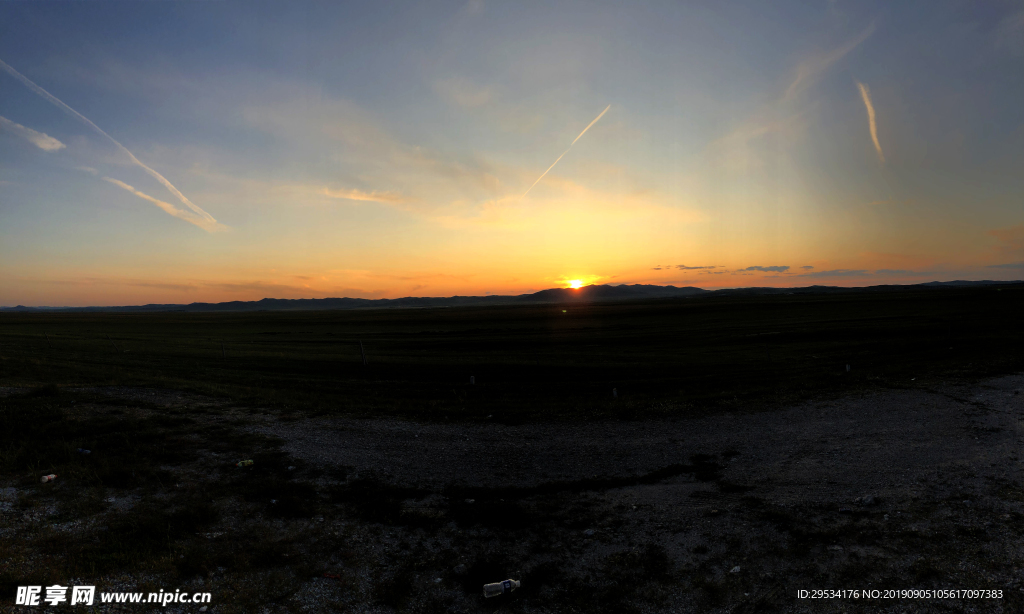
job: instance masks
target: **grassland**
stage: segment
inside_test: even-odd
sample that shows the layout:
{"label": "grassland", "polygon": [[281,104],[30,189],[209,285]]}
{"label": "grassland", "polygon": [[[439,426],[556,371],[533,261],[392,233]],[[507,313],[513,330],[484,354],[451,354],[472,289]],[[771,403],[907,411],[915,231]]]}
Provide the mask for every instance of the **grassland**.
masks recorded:
{"label": "grassland", "polygon": [[935,378],[969,378],[1013,371],[1024,367],[1024,284],[1001,287],[927,289],[839,294],[703,298],[585,305],[228,314],[163,313],[143,314],[8,313],[0,315],[0,385],[13,387],[64,386],[141,386],[189,391],[295,411],[409,416],[421,419],[478,419],[492,414],[498,420],[573,419],[589,416],[685,415],[740,406],[768,407],[815,395],[841,393],[860,388],[905,386]]}
{"label": "grassland", "polygon": [[[1010,612],[1024,603],[1013,576],[1024,564],[1020,544],[1024,495],[1019,483],[1013,388],[982,391],[999,399],[990,410],[967,391],[973,381],[1024,370],[1024,286],[999,287],[810,295],[725,297],[584,305],[234,314],[140,314],[0,313],[0,593],[8,600],[18,585],[94,581],[103,591],[208,590],[214,593],[212,612],[400,611],[419,612],[874,611],[875,604],[832,603],[816,609],[794,599],[796,587],[1006,588],[1008,596],[991,610]],[[762,425],[799,402],[895,392],[893,425],[871,400],[855,422],[838,406],[793,444],[757,447],[759,426],[745,445],[728,444],[715,420],[747,412]],[[398,448],[429,460],[451,452],[463,468],[488,461],[468,447],[472,436],[523,483],[467,484],[456,468],[446,480],[404,481],[373,455]],[[584,462],[576,475],[546,477],[547,465],[530,477],[495,441],[532,436],[538,448],[523,458],[580,461],[583,448],[572,439],[584,422],[600,432],[606,422],[640,443],[615,447],[601,470]],[[911,464],[891,450],[864,455],[901,459],[893,483],[887,466],[846,482],[842,476],[875,441],[873,427],[898,449],[905,424],[923,423],[910,399],[919,392],[943,411],[943,427],[913,445],[941,451]],[[349,461],[315,464],[319,451],[294,455],[296,436],[348,418],[331,447]],[[480,584],[512,575],[523,580],[523,589],[508,599],[482,600]],[[374,432],[375,418],[427,426]],[[688,419],[709,420],[707,435],[686,439]],[[851,501],[876,486],[880,505],[857,508]],[[934,602],[896,603],[900,611],[929,611]],[[800,491],[813,487],[816,496],[785,494],[786,478]],[[57,482],[40,484],[42,473],[57,473]],[[963,603],[937,604],[955,612]]]}

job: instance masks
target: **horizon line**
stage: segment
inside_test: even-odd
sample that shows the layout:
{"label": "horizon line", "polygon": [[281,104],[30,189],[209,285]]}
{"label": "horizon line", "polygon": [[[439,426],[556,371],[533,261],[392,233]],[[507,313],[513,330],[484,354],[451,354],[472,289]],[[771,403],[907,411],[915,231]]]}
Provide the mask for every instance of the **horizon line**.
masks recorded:
{"label": "horizon line", "polygon": [[579,288],[563,287],[555,287],[519,294],[450,295],[444,296],[407,296],[392,298],[370,298],[342,296],[317,298],[313,297],[291,298],[264,297],[260,299],[240,300],[242,299],[214,302],[195,301],[190,303],[150,303],[130,305],[66,305],[62,306],[46,305],[26,305],[0,306],[0,311],[22,309],[56,310],[65,309],[119,309],[164,306],[186,307],[196,305],[222,305],[230,303],[256,303],[264,301],[306,301],[355,300],[372,302],[411,299],[427,299],[437,300],[461,298],[466,299],[474,299],[518,298],[553,290],[577,291],[589,288],[605,287],[640,286],[659,288],[692,289],[710,293],[733,290],[772,290],[779,291],[815,288],[854,289],[885,287],[911,287],[938,284],[946,285],[957,284],[971,285],[980,284],[1024,284],[1024,280],[970,280],[959,279],[947,281],[935,280],[910,284],[897,284],[849,285],[851,286],[815,284],[804,286],[739,286],[708,289],[695,286],[683,286],[648,284],[590,284]]}

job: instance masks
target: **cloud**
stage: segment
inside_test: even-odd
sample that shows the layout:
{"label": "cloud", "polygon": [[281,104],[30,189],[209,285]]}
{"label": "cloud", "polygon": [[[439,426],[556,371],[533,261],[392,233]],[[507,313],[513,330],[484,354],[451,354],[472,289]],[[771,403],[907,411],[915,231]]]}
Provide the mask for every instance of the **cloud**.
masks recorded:
{"label": "cloud", "polygon": [[188,291],[197,289],[196,284],[154,282],[147,280],[103,278],[87,277],[80,277],[72,280],[48,279],[32,279],[33,282],[50,285],[67,286],[88,286],[103,285],[134,286],[167,290]]}
{"label": "cloud", "polygon": [[267,298],[272,297],[276,294],[276,298],[295,297],[309,297],[313,295],[319,295],[323,297],[349,296],[363,298],[376,298],[385,293],[384,291],[367,291],[356,288],[312,289],[304,285],[300,286],[259,281],[249,282],[206,282],[202,284],[205,288],[215,289],[235,293],[248,293]]}
{"label": "cloud", "polygon": [[[402,195],[401,201],[393,198],[385,202],[415,207],[418,212],[428,211],[462,199],[481,200],[498,196],[502,183],[497,177],[503,172],[477,154],[455,155],[404,142],[383,127],[377,116],[348,100],[328,98],[315,91],[303,96],[291,95],[293,91],[303,91],[303,83],[284,83],[273,90],[287,92],[282,100],[242,105],[242,119],[258,129],[276,137],[297,151],[307,152],[312,148],[351,174],[351,179],[337,179],[340,183],[385,184]],[[284,158],[281,163],[287,166],[304,154]],[[526,172],[515,169],[517,175],[528,176]],[[322,187],[317,187],[316,192],[323,196]]]}
{"label": "cloud", "polygon": [[904,205],[908,205],[913,203],[913,199],[904,199],[902,200],[896,199],[878,200],[869,202],[866,204],[870,206],[879,205],[889,204]]}
{"label": "cloud", "polygon": [[787,89],[784,95],[784,100],[788,100],[797,96],[805,89],[820,75],[825,72],[828,68],[841,59],[867,39],[874,31],[875,27],[873,23],[857,36],[838,48],[828,53],[812,57],[800,63],[797,68],[797,73],[793,81]]}
{"label": "cloud", "polygon": [[987,268],[1013,269],[1024,269],[1024,262],[1019,262],[1015,263],[1009,263],[1001,264],[987,265]]}
{"label": "cloud", "polygon": [[747,172],[754,168],[762,168],[778,156],[778,147],[772,144],[769,151],[762,151],[756,144],[758,140],[771,136],[784,143],[793,141],[806,133],[809,119],[815,104],[802,102],[800,95],[814,83],[832,66],[868,38],[874,30],[873,23],[857,36],[832,51],[812,56],[799,63],[793,80],[783,93],[762,105],[746,119],[738,123],[726,134],[707,145],[706,158],[714,165],[728,171]]}
{"label": "cloud", "polygon": [[365,192],[355,189],[346,190],[342,189],[336,190],[331,190],[328,188],[324,188],[321,193],[331,198],[364,201],[380,202],[384,203],[399,204],[408,201],[402,195],[392,192],[377,191]]}
{"label": "cloud", "polygon": [[472,108],[481,106],[490,102],[493,97],[493,91],[489,88],[480,87],[461,77],[454,77],[433,82],[433,89],[438,95],[464,108]]}
{"label": "cloud", "polygon": [[[389,292],[385,290],[370,291],[358,288],[336,287],[325,289],[312,289],[304,285],[294,285],[261,281],[237,282],[227,282],[204,280],[173,282],[157,282],[142,279],[109,277],[81,277],[73,279],[43,279],[31,278],[32,282],[50,285],[87,287],[92,286],[105,286],[138,287],[189,293],[197,292],[204,293],[209,290],[249,295],[238,297],[239,300],[252,300],[256,297],[295,298],[328,297],[382,298]],[[206,299],[215,302],[224,301],[222,297],[212,298]],[[193,297],[188,300],[204,299],[200,297]]]}
{"label": "cloud", "polygon": [[790,266],[787,265],[783,266],[751,266],[744,269],[740,269],[740,271],[750,271],[773,272],[785,272],[789,270]]}
{"label": "cloud", "polygon": [[800,267],[801,269],[808,270],[814,269],[816,267],[809,265],[805,265]]}
{"label": "cloud", "polygon": [[4,117],[0,116],[0,128],[6,129],[15,134],[24,138],[43,150],[48,152],[59,151],[67,146],[57,139],[48,135],[31,129],[10,120]]}
{"label": "cloud", "polygon": [[[223,228],[210,214],[194,204],[186,197],[162,175],[139,160],[125,147],[91,121],[33,82],[0,59],[0,68],[20,81],[33,92],[55,105],[63,111],[89,126],[112,143],[135,164],[152,176],[171,192],[199,218],[201,222],[171,213],[176,217],[187,220],[208,231],[213,231]],[[163,202],[146,196],[145,198],[158,202]]]}
{"label": "cloud", "polygon": [[856,82],[866,108],[868,117],[870,134],[875,148],[881,163],[885,163],[884,155],[878,139],[875,115],[875,110],[870,97],[870,93],[868,88],[864,83]]}
{"label": "cloud", "polygon": [[703,212],[653,190],[615,191],[591,188],[561,177],[553,176],[547,178],[551,194],[536,195],[525,201],[515,194],[486,201],[468,201],[453,203],[445,210],[431,215],[431,219],[449,228],[472,228],[481,227],[550,232],[570,228],[575,232],[583,232],[587,229],[595,230],[617,224],[620,228],[646,220],[664,227],[671,224],[690,224],[707,219]]}
{"label": "cloud", "polygon": [[213,220],[212,225],[208,219],[198,216],[191,212],[180,209],[171,204],[152,197],[119,180],[108,177],[102,177],[103,180],[108,182],[134,194],[154,204],[163,210],[168,214],[193,224],[210,232],[217,231],[226,230],[226,227]]}
{"label": "cloud", "polygon": [[80,167],[75,167],[77,171],[78,170],[89,173],[95,176],[98,176],[98,172],[97,169],[91,167],[83,166],[78,166]]}
{"label": "cloud", "polygon": [[996,249],[999,254],[1004,256],[1024,253],[1024,224],[1020,224],[1015,226],[1007,228],[991,230],[988,234],[995,237],[1000,243]]}
{"label": "cloud", "polygon": [[675,265],[675,268],[679,270],[691,270],[710,269],[717,268],[714,266],[693,266],[679,265]]}
{"label": "cloud", "polygon": [[833,269],[835,270],[822,271],[800,274],[801,277],[843,277],[860,276],[868,273],[868,271],[866,270]]}

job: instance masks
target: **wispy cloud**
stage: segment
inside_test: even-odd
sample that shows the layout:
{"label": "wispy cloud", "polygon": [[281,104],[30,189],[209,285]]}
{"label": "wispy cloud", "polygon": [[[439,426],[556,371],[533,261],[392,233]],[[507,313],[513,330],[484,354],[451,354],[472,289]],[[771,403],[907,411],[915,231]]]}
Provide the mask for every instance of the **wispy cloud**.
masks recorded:
{"label": "wispy cloud", "polygon": [[1018,255],[1024,255],[1024,224],[1020,224],[1015,226],[1001,229],[995,229],[988,232],[988,234],[994,237],[1000,242],[996,249],[997,253],[1003,257]]}
{"label": "wispy cloud", "polygon": [[[189,219],[187,220],[208,231],[214,231],[223,227],[211,215],[193,203],[174,186],[163,175],[141,162],[126,148],[90,120],[79,113],[36,84],[0,59],[0,68],[20,81],[33,92],[55,105],[63,111],[89,126],[112,143],[133,162],[153,177],[171,192],[197,216],[203,223]],[[188,219],[179,215],[171,214],[182,219]]]}
{"label": "wispy cloud", "polygon": [[1007,263],[1001,264],[987,265],[987,268],[1013,269],[1024,269],[1024,262],[1019,262],[1015,263]]}
{"label": "wispy cloud", "polygon": [[679,265],[675,265],[675,268],[679,270],[695,270],[710,269],[717,268],[714,266],[693,266]]}
{"label": "wispy cloud", "polygon": [[523,195],[524,198],[548,173],[562,158],[581,137],[609,110],[611,105],[609,105],[575,138],[566,151],[562,153],[548,169],[537,179]]}
{"label": "wispy cloud", "polygon": [[328,188],[324,188],[321,193],[331,198],[361,201],[367,201],[397,204],[403,203],[408,200],[398,193],[381,191],[376,191],[366,192],[355,189],[346,190],[342,189],[336,190],[332,190]]}
{"label": "wispy cloud", "polygon": [[[312,289],[306,285],[294,285],[267,281],[229,282],[209,280],[198,280],[158,282],[144,279],[115,277],[89,277],[85,276],[72,279],[43,279],[33,278],[26,280],[35,283],[50,285],[87,287],[95,286],[136,287],[188,293],[207,293],[211,290],[243,295],[236,297],[241,300],[253,300],[270,297],[279,298],[315,298],[338,297],[382,298],[389,292],[382,290],[369,290],[340,286]],[[190,296],[188,300],[203,300],[198,296]],[[207,300],[217,301],[222,299],[212,298]],[[181,300],[172,298],[172,301]]]}
{"label": "wispy cloud", "polygon": [[912,204],[915,200],[907,198],[908,199],[893,199],[877,200],[866,203],[869,206],[883,205],[887,204],[898,205],[908,205]]}
{"label": "wispy cloud", "polygon": [[835,270],[819,271],[801,274],[799,276],[808,277],[849,277],[860,276],[868,273],[868,271],[866,270],[834,269]]}
{"label": "wispy cloud", "polygon": [[493,97],[493,91],[489,88],[477,86],[464,78],[454,77],[433,82],[433,88],[435,93],[464,108],[472,108],[481,106],[490,102]]}
{"label": "wispy cloud", "polygon": [[866,108],[868,118],[870,134],[880,161],[881,163],[885,164],[885,158],[881,147],[879,141],[877,133],[875,110],[871,100],[869,88],[864,83],[856,82]]}
{"label": "wispy cloud", "polygon": [[816,78],[866,40],[876,29],[873,23],[857,36],[838,48],[827,53],[814,56],[800,63],[794,79],[787,89],[784,95],[784,100],[792,99],[809,86]]}
{"label": "wispy cloud", "polygon": [[66,147],[66,145],[57,139],[46,134],[34,130],[12,121],[4,117],[0,116],[0,128],[3,128],[29,141],[41,149],[48,152],[57,151]]}
{"label": "wispy cloud", "polygon": [[108,177],[101,178],[108,182],[132,193],[154,204],[163,210],[168,214],[193,224],[208,231],[226,230],[224,226],[219,224],[214,220],[211,227],[210,221],[205,218],[200,217],[189,211],[182,210],[167,202],[161,201],[142,192],[130,185],[119,180]]}
{"label": "wispy cloud", "polygon": [[788,271],[791,267],[787,265],[782,266],[751,266],[744,269],[739,269],[742,271],[750,271],[773,272],[779,272],[779,273]]}
{"label": "wispy cloud", "polygon": [[784,142],[792,142],[807,132],[807,126],[815,104],[801,95],[822,77],[825,72],[865,41],[874,31],[873,23],[855,37],[831,51],[812,55],[798,64],[795,75],[786,89],[761,107],[745,120],[735,125],[727,134],[710,142],[707,147],[707,159],[716,166],[731,171],[747,172],[752,169],[764,167],[774,157],[779,156],[776,147],[769,152],[760,151],[755,145],[758,140],[771,136],[777,136]]}

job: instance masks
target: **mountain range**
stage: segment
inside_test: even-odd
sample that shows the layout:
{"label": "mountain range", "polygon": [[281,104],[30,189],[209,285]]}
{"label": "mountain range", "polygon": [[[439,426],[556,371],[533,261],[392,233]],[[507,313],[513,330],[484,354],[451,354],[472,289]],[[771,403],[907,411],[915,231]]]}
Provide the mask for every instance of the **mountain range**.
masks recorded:
{"label": "mountain range", "polygon": [[959,281],[933,282],[911,285],[884,285],[864,287],[813,286],[797,288],[782,288],[760,287],[708,290],[690,286],[682,287],[639,284],[627,285],[592,285],[577,289],[555,288],[519,295],[456,296],[448,297],[408,297],[392,299],[334,298],[312,299],[282,299],[266,298],[256,301],[234,301],[217,303],[153,304],[128,306],[52,307],[0,307],[0,312],[58,311],[67,312],[205,312],[285,311],[398,308],[430,308],[464,306],[580,303],[659,298],[686,298],[714,295],[760,295],[830,293],[868,291],[872,292],[974,286],[1023,284],[1024,281]]}

